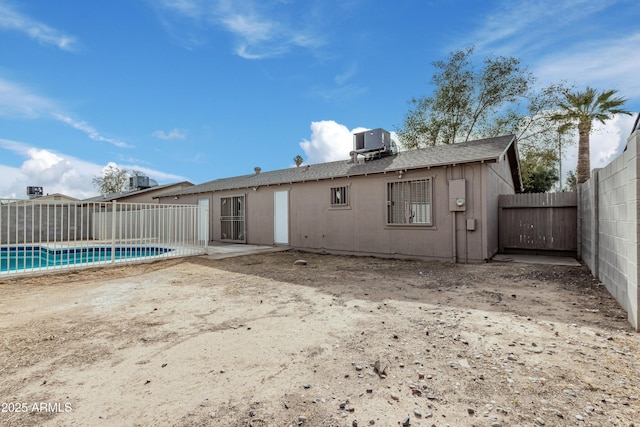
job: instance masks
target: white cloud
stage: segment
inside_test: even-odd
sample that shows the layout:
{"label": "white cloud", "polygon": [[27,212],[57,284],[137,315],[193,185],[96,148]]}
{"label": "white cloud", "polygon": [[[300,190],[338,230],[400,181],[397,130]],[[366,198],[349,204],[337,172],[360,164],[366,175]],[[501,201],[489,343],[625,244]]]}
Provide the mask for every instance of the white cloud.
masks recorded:
{"label": "white cloud", "polygon": [[341,85],[343,85],[349,81],[356,73],[358,68],[356,63],[352,62],[345,70],[344,72],[339,74],[335,76],[334,80],[336,84]]}
{"label": "white cloud", "polygon": [[[542,50],[547,46],[552,45],[555,49],[558,44],[559,31],[566,35],[583,29],[575,23],[584,18],[602,11],[616,2],[616,0],[602,0],[595,2],[591,0],[540,0],[533,2],[515,2],[511,0],[504,0],[496,8],[490,11],[488,15],[477,21],[483,24],[471,35],[470,40],[482,51],[486,50],[509,55],[526,50],[538,49]],[[544,21],[544,25],[539,24]]]}
{"label": "white cloud", "polygon": [[55,119],[64,123],[70,126],[75,129],[85,133],[89,138],[93,140],[102,142],[106,142],[118,147],[123,148],[131,148],[132,146],[126,143],[112,138],[108,138],[101,135],[97,132],[97,130],[87,123],[83,121],[79,121],[65,115],[53,112],[52,115]]}
{"label": "white cloud", "polygon": [[[98,192],[92,182],[93,178],[101,175],[105,165],[100,165],[50,150],[31,146],[24,143],[0,138],[0,149],[10,151],[24,158],[23,162],[19,168],[0,164],[0,198],[13,198],[22,199],[26,198],[26,186],[42,186],[46,194],[60,193],[80,199],[96,196]],[[119,165],[110,161],[107,165],[111,164],[131,170],[137,170],[158,181],[171,182],[177,182],[187,180],[183,177],[171,174],[134,164],[127,164]]]}
{"label": "white cloud", "polygon": [[356,84],[347,84],[342,86],[324,87],[316,86],[310,90],[311,96],[318,97],[327,101],[336,100],[346,100],[355,98],[370,91],[368,87]]}
{"label": "white cloud", "polygon": [[97,191],[92,184],[92,178],[100,173],[100,166],[48,150],[29,146],[19,142],[4,139],[0,139],[0,148],[8,150],[20,155],[25,158],[21,166],[17,168],[4,165],[0,165],[0,169],[3,178],[0,182],[0,198],[26,198],[26,186],[43,186],[45,194],[60,193],[81,199],[96,195]]}
{"label": "white cloud", "polygon": [[178,139],[182,140],[186,139],[187,135],[186,131],[175,128],[167,133],[163,132],[165,131],[160,130],[153,132],[152,135],[157,138],[164,140],[169,140]]}
{"label": "white cloud", "polygon": [[17,84],[4,80],[0,78],[0,117],[12,118],[25,118],[29,119],[41,117],[46,111],[50,111],[56,108],[52,101],[34,94]]}
{"label": "white cloud", "polygon": [[544,85],[564,81],[582,87],[589,85],[601,89],[619,89],[623,97],[634,98],[640,96],[640,80],[635,77],[640,66],[640,55],[634,54],[640,42],[640,32],[634,26],[625,32],[613,30],[611,21],[601,18],[610,9],[617,8],[621,14],[632,13],[636,6],[631,2],[621,2],[617,0],[542,0],[534,2],[519,2],[504,0],[497,7],[492,9],[480,21],[479,28],[466,40],[457,42],[456,49],[461,44],[475,44],[480,55],[499,54],[519,57],[525,64],[531,64],[533,73]]}
{"label": "white cloud", "polygon": [[[594,121],[593,131],[590,137],[590,152],[591,168],[601,168],[607,165],[618,157],[622,153],[626,146],[627,140],[631,133],[636,116],[617,115],[612,119],[603,124]],[[563,168],[563,182],[565,181],[568,172],[576,169],[577,161],[577,131],[575,131],[574,144],[568,147],[563,157],[562,170]]]}
{"label": "white cloud", "polygon": [[[290,18],[284,13],[277,13],[277,4],[268,8],[258,2],[248,0],[240,2],[219,1],[212,22],[220,24],[228,31],[236,36],[236,54],[246,59],[258,59],[279,56],[287,52],[293,47],[314,47],[322,44],[321,39],[310,30],[299,30],[294,27],[299,21],[294,17]],[[286,4],[282,7],[287,8]]]}
{"label": "white cloud", "polygon": [[221,17],[222,24],[231,32],[239,36],[248,43],[258,43],[270,39],[277,30],[275,23],[251,14],[245,15],[229,11]]}
{"label": "white cloud", "polygon": [[623,97],[632,98],[640,97],[640,80],[637,76],[640,65],[640,55],[632,54],[640,44],[640,31],[623,38],[589,41],[559,51],[542,59],[536,68],[535,73],[542,81],[547,82],[558,81],[569,77],[580,86],[592,86],[603,90],[612,89],[618,89]]}
{"label": "white cloud", "polygon": [[334,121],[320,121],[311,123],[311,139],[300,142],[300,146],[308,157],[306,163],[310,164],[327,162],[341,160],[349,158],[349,154],[353,149],[353,133],[355,133],[367,130],[367,128],[356,128],[350,131],[347,127]]}
{"label": "white cloud", "polygon": [[334,80],[335,86],[327,87],[317,86],[311,89],[312,96],[321,98],[327,100],[344,100],[354,98],[368,92],[368,87],[355,83],[350,83],[357,74],[358,70],[358,64],[355,62],[350,62],[341,73],[335,75]]}
{"label": "white cloud", "polygon": [[130,145],[117,139],[109,138],[102,135],[92,126],[84,121],[73,119],[55,102],[51,100],[33,93],[17,84],[0,78],[0,117],[12,119],[40,119],[44,117],[50,117],[86,134],[90,139],[102,142],[106,142],[121,148],[130,148]]}
{"label": "white cloud", "polygon": [[75,37],[67,35],[42,23],[35,21],[19,12],[6,2],[0,2],[0,29],[11,30],[15,30],[21,32],[40,43],[44,44],[53,45],[62,50],[69,51],[75,51],[80,47]]}
{"label": "white cloud", "polygon": [[[213,2],[206,0],[164,0],[161,5],[164,10],[173,13],[169,18],[185,18],[191,21],[182,33],[190,33],[188,37],[181,36],[186,40],[197,40],[200,44],[200,37],[193,36],[194,22],[205,27],[219,27],[234,35],[236,40],[235,53],[242,58],[254,60],[280,56],[286,53],[295,47],[312,48],[323,44],[323,40],[313,29],[307,28],[299,29],[300,21],[299,17],[288,13],[286,2],[277,2],[269,4],[253,0],[234,1],[220,0]],[[168,28],[173,26],[165,21]]]}
{"label": "white cloud", "polygon": [[197,19],[201,16],[202,12],[201,6],[197,0],[165,0],[161,2],[163,7],[167,9],[172,9],[180,14],[193,19]]}

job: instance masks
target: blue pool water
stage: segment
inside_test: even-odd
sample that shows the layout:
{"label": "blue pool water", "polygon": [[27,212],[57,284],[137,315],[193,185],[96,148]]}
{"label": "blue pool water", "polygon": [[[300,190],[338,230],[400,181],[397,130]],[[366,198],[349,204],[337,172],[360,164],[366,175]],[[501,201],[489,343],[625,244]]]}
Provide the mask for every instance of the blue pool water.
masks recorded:
{"label": "blue pool water", "polygon": [[[86,264],[110,261],[112,257],[112,247],[106,247],[57,248],[53,249],[45,246],[36,246],[23,245],[12,247],[0,247],[0,272],[20,271],[38,268]],[[157,247],[134,247],[115,247],[113,251],[115,260],[157,256],[172,251],[172,249]]]}

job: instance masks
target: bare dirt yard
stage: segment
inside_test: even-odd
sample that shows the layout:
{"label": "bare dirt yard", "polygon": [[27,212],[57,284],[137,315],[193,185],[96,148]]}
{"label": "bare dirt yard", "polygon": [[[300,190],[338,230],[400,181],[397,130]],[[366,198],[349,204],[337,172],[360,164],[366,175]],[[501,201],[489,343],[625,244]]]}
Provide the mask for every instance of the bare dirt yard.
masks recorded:
{"label": "bare dirt yard", "polygon": [[[216,260],[197,257],[135,265],[0,280],[0,426],[330,426],[640,426],[640,335],[631,328],[623,311],[585,268],[501,263],[470,265],[283,252]],[[299,258],[307,261],[307,265],[293,265]]]}

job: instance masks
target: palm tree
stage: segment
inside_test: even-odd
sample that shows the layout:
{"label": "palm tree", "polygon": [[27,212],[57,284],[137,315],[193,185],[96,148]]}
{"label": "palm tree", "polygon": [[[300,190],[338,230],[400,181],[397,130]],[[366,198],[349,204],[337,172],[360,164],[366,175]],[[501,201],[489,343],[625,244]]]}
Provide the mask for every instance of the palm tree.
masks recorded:
{"label": "palm tree", "polygon": [[614,97],[618,90],[609,90],[598,93],[595,89],[588,86],[584,92],[564,92],[564,101],[559,103],[560,113],[551,117],[565,126],[577,127],[579,136],[578,149],[577,180],[579,184],[589,179],[590,173],[590,137],[593,121],[597,120],[603,124],[617,114],[623,114],[632,115],[629,111],[620,108],[627,100],[621,97]]}
{"label": "palm tree", "polygon": [[295,162],[296,167],[298,167],[304,162],[303,158],[299,155],[297,155],[293,158],[294,164]]}

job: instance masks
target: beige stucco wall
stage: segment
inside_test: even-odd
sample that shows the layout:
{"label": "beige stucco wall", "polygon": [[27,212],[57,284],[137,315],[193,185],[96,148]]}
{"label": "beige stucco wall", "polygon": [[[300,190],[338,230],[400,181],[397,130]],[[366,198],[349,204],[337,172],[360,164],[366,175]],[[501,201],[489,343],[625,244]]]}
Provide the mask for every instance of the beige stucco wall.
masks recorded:
{"label": "beige stucco wall", "polygon": [[[496,252],[498,245],[497,232],[498,193],[513,194],[513,185],[507,160],[497,164],[479,163],[410,171],[403,175],[402,180],[431,178],[433,183],[433,226],[413,225],[386,225],[386,183],[400,180],[396,173],[380,174],[264,187],[182,196],[177,200],[163,198],[162,203],[198,203],[199,199],[208,198],[210,207],[210,236],[213,241],[220,241],[220,201],[222,197],[246,195],[246,243],[274,245],[274,192],[289,191],[289,246],[308,250],[399,257],[417,257],[450,261],[469,262],[482,261]],[[453,179],[465,179],[466,211],[452,212],[449,207],[449,182]],[[337,208],[330,205],[330,187],[349,186],[349,206]],[[467,230],[467,219],[475,219],[475,230]]]}
{"label": "beige stucco wall", "polygon": [[515,187],[511,173],[508,156],[501,162],[487,164],[487,168],[484,169],[483,180],[486,183],[485,188],[485,193],[486,201],[485,206],[486,212],[483,216],[486,222],[487,238],[486,246],[487,250],[486,258],[490,258],[498,252],[499,246],[499,195],[504,194],[515,194]]}

